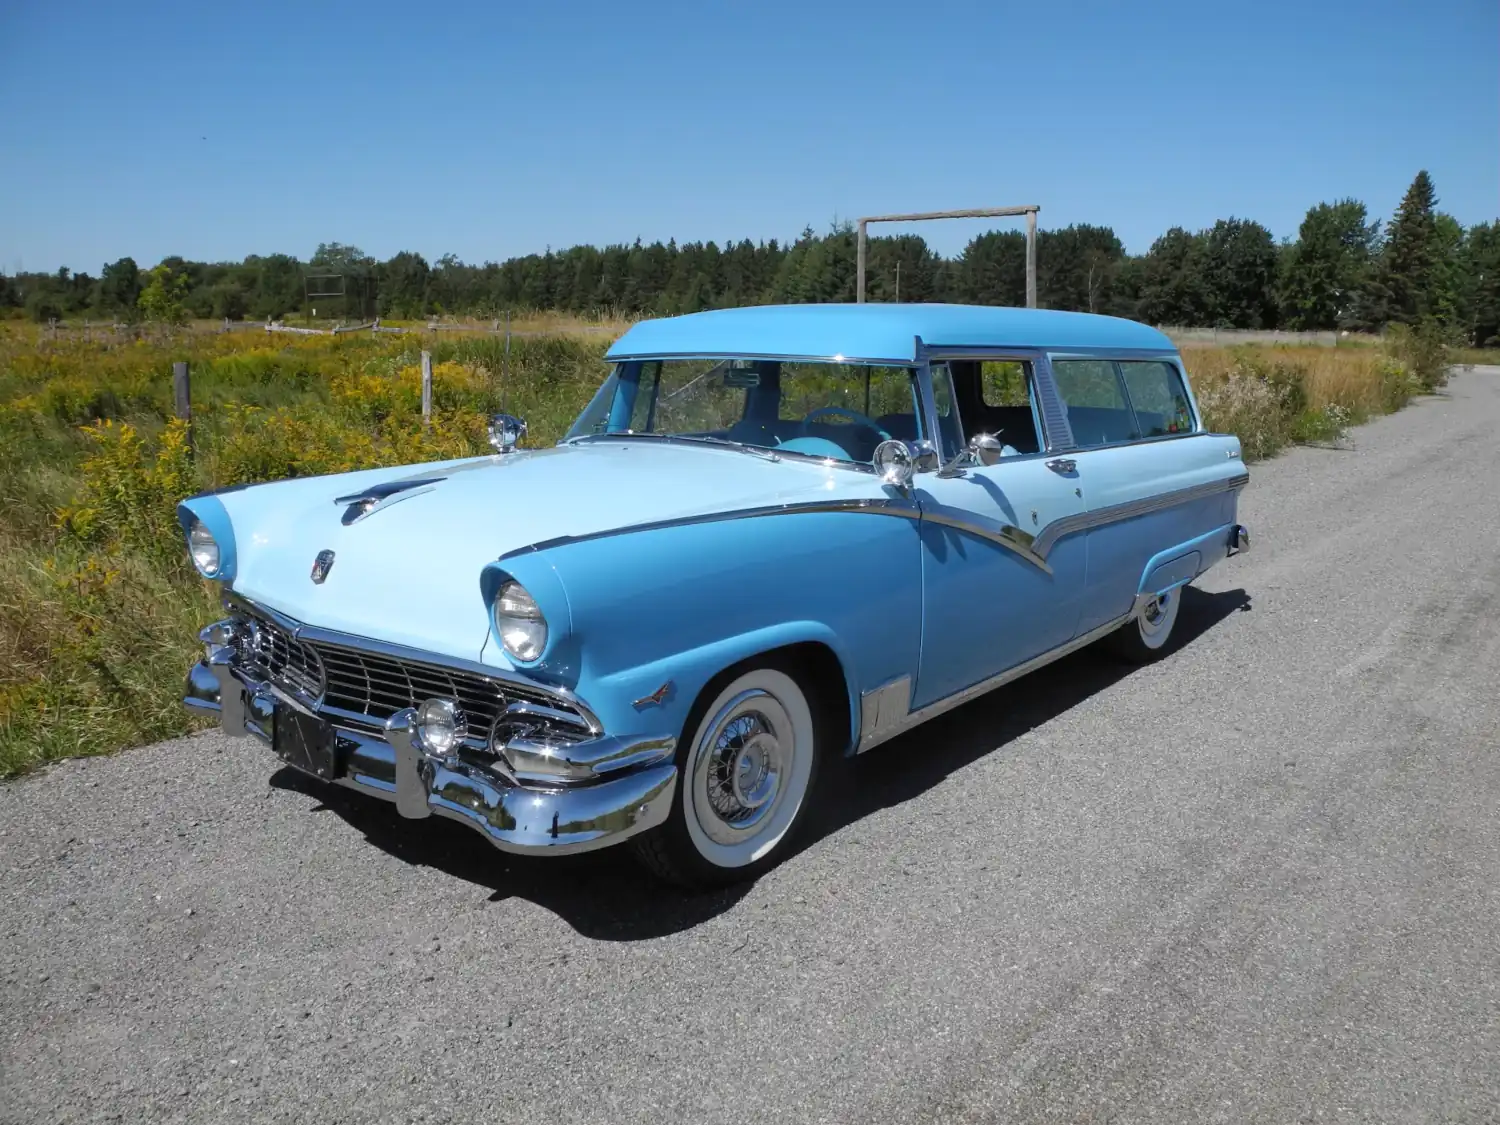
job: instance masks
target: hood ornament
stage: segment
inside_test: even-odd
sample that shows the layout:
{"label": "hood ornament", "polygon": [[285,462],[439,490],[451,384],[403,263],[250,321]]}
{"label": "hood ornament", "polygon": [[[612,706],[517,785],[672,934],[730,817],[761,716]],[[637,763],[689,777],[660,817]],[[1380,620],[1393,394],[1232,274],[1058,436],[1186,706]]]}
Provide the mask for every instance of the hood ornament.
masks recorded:
{"label": "hood ornament", "polygon": [[312,581],[316,584],[323,584],[334,562],[335,552],[327,548],[318,553],[313,563],[310,576]]}
{"label": "hood ornament", "polygon": [[415,494],[411,490],[420,489],[425,490],[442,481],[446,477],[427,477],[418,479],[392,481],[374,485],[361,492],[339,497],[334,500],[335,505],[348,505],[340,521],[346,526],[358,521],[382,504],[394,497]]}

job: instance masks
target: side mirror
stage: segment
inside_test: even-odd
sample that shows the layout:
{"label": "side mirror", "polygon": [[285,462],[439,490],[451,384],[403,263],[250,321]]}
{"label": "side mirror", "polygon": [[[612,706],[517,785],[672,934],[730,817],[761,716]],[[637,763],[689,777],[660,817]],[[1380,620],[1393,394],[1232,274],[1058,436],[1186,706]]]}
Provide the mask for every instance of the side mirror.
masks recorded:
{"label": "side mirror", "polygon": [[916,469],[916,459],[911,448],[906,442],[894,439],[883,440],[875,449],[871,460],[882,483],[904,489],[908,487]]}
{"label": "side mirror", "polygon": [[988,467],[996,464],[1001,459],[1003,446],[1000,440],[991,434],[980,433],[974,436],[969,443],[969,451],[980,465]]}
{"label": "side mirror", "polygon": [[503,413],[492,416],[488,428],[488,436],[491,446],[497,453],[505,454],[513,451],[520,439],[526,436],[527,426],[524,420],[515,416]]}

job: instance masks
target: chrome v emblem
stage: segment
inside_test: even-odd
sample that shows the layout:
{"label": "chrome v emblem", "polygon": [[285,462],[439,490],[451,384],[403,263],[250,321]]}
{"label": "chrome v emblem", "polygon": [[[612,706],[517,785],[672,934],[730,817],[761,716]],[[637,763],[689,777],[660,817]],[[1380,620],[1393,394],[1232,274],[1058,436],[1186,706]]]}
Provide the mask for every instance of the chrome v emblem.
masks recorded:
{"label": "chrome v emblem", "polygon": [[319,552],[315,558],[310,575],[312,581],[316,584],[323,584],[335,560],[335,551],[326,549]]}
{"label": "chrome v emblem", "polygon": [[335,505],[349,505],[340,520],[346,527],[367,515],[382,503],[392,497],[412,489],[430,487],[447,478],[441,477],[395,481],[374,485],[361,492],[339,497],[334,500]]}

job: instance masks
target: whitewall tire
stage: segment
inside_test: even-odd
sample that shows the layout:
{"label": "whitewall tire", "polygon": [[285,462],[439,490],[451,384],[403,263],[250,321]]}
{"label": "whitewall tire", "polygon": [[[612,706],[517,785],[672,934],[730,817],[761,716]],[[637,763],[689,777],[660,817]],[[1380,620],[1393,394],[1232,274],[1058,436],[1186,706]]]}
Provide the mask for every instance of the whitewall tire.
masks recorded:
{"label": "whitewall tire", "polygon": [[1147,663],[1160,657],[1169,647],[1178,615],[1183,587],[1177,587],[1162,594],[1143,599],[1132,618],[1111,636],[1112,646],[1121,656],[1138,663]]}
{"label": "whitewall tire", "polygon": [[741,670],[719,688],[711,687],[694,708],[678,752],[679,779],[669,823],[639,839],[636,850],[648,867],[670,881],[689,886],[711,886],[750,878],[780,861],[807,811],[818,770],[819,726],[813,704],[795,677],[770,663]]}

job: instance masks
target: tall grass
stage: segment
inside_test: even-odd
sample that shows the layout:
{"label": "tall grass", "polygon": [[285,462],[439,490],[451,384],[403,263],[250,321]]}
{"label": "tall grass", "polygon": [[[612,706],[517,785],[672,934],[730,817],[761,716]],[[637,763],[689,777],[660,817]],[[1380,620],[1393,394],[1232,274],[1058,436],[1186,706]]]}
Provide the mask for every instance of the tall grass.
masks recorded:
{"label": "tall grass", "polygon": [[[13,775],[58,757],[103,752],[184,732],[193,722],[180,705],[183,673],[196,654],[195,630],[215,613],[215,593],[187,564],[173,514],[178,499],[202,488],[484,452],[486,416],[502,406],[528,419],[531,445],[549,445],[561,437],[604,375],[603,354],[612,332],[568,332],[515,338],[507,354],[502,337],[483,335],[297,337],[193,332],[139,339],[59,333],[0,324],[0,776]],[[1335,438],[1348,424],[1400,407],[1419,386],[1409,361],[1370,349],[1251,348],[1189,348],[1184,354],[1209,426],[1240,434],[1248,458],[1270,456],[1290,442]],[[175,359],[191,364],[194,410],[191,457],[186,429],[172,418],[170,370]],[[434,356],[434,416],[430,433],[420,423],[419,360],[424,345]]]}

